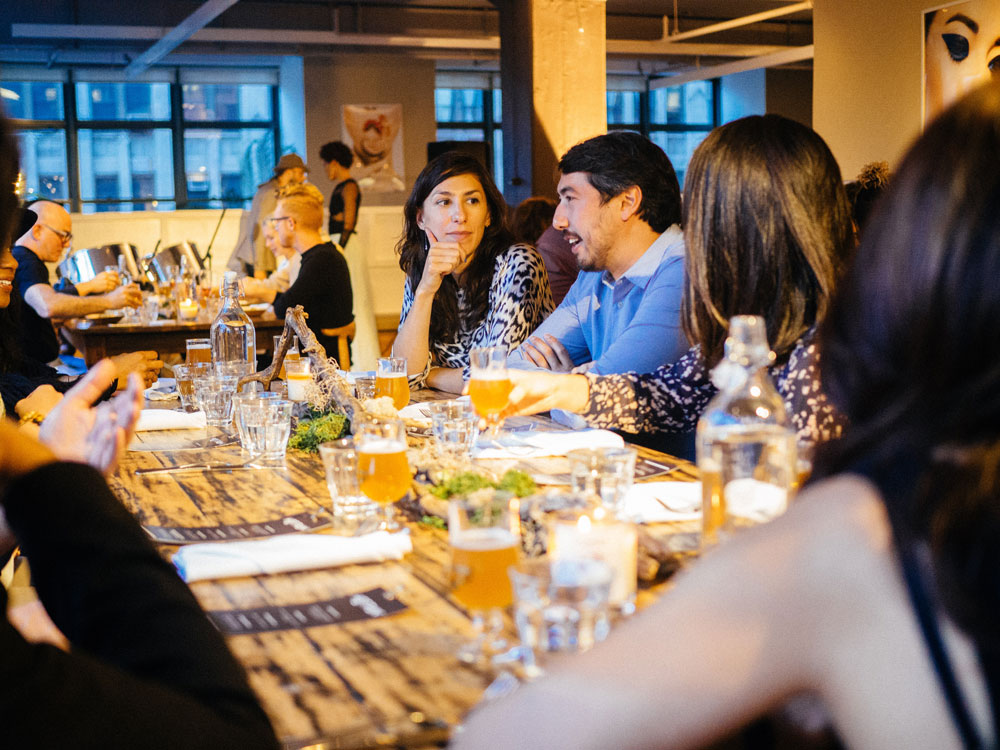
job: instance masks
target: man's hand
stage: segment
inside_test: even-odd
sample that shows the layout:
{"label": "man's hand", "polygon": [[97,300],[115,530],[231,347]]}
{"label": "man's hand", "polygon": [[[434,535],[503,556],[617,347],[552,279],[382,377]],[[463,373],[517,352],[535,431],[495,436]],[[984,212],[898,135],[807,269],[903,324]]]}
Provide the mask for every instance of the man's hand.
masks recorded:
{"label": "man's hand", "polygon": [[123,388],[128,375],[134,372],[139,376],[145,388],[154,384],[163,365],[155,351],[138,351],[113,356],[109,358],[116,368],[119,385],[119,389]]}
{"label": "man's hand", "polygon": [[135,284],[130,284],[118,288],[105,295],[111,309],[126,307],[139,307],[142,303],[142,294],[140,288]]}
{"label": "man's hand", "polygon": [[528,415],[558,409],[574,412],[579,412],[586,409],[589,399],[589,385],[585,377],[579,375],[557,374],[509,369],[508,374],[513,385],[503,416]]}
{"label": "man's hand", "polygon": [[522,350],[527,359],[538,367],[556,372],[568,373],[574,368],[574,364],[567,350],[560,341],[550,334],[545,334],[544,338],[535,336],[530,337],[522,346]]}
{"label": "man's hand", "polygon": [[61,401],[62,395],[53,386],[46,384],[35,388],[28,396],[16,403],[15,411],[18,416],[23,416],[33,411],[45,416]]}
{"label": "man's hand", "polygon": [[458,244],[453,242],[438,242],[431,231],[425,230],[430,244],[425,262],[421,279],[417,289],[434,295],[440,287],[444,277],[452,273],[463,261],[462,252]]}
{"label": "man's hand", "polygon": [[102,360],[65,394],[64,398],[42,423],[39,434],[41,441],[61,459],[86,463],[105,473],[112,471],[132,434],[141,409],[142,388],[138,377],[134,374],[129,377],[127,389],[111,400],[94,407],[95,403],[116,377],[115,367],[109,360]]}
{"label": "man's hand", "polygon": [[117,271],[107,270],[96,275],[94,279],[74,284],[80,297],[93,294],[102,294],[113,291],[119,286],[120,280]]}

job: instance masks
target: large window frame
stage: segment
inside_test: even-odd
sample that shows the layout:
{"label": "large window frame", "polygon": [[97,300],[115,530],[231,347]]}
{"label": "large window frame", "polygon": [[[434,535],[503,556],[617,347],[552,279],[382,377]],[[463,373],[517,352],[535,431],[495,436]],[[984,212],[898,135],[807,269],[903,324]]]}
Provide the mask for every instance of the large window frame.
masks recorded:
{"label": "large window frame", "polygon": [[[42,81],[61,86],[64,119],[11,119],[15,131],[59,130],[65,133],[67,198],[52,198],[74,212],[101,210],[106,206],[130,205],[132,211],[152,208],[162,210],[194,208],[210,208],[248,205],[254,194],[254,185],[237,196],[228,195],[189,197],[186,164],[186,132],[200,130],[231,131],[242,130],[262,130],[270,134],[271,148],[276,157],[280,150],[279,91],[276,83],[269,83],[270,119],[185,119],[183,109],[183,87],[190,84],[179,67],[168,72],[169,80],[164,82],[163,69],[155,82],[168,84],[169,96],[169,117],[154,119],[79,119],[77,104],[77,84],[101,84],[110,82],[105,78],[79,76],[72,68],[61,72],[60,81],[49,77],[36,78],[31,75],[18,75],[24,71],[5,71],[4,80],[33,82]],[[82,197],[80,157],[80,131],[108,132],[113,131],[138,132],[169,129],[172,145],[173,195],[129,196],[112,198]],[[203,73],[197,77],[198,82],[210,83]],[[220,84],[230,83],[223,79]]]}

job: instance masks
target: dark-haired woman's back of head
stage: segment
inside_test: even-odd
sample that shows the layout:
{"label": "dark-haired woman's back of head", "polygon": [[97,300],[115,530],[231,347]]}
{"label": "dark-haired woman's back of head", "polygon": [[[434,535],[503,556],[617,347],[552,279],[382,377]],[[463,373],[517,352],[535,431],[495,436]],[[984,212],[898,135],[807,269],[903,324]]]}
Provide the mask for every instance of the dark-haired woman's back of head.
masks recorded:
{"label": "dark-haired woman's back of head", "polygon": [[739,314],[761,315],[766,319],[768,338],[779,359],[793,349],[796,341],[822,318],[853,243],[850,215],[838,165],[824,141],[813,130],[779,115],[747,117],[714,129],[693,154],[685,181],[683,222],[687,247],[686,259],[689,282],[685,291],[683,321],[689,340],[700,345],[708,365],[714,365],[721,357],[728,319]]}
{"label": "dark-haired woman's back of head", "polygon": [[932,123],[905,158],[866,228],[854,263],[843,284],[824,331],[823,379],[829,395],[853,424],[844,440],[831,451],[824,474],[864,465],[881,486],[897,536],[904,544],[916,538],[930,543],[939,584],[950,614],[983,644],[996,647],[1000,639],[1000,283],[1000,86],[993,83],[968,95]]}

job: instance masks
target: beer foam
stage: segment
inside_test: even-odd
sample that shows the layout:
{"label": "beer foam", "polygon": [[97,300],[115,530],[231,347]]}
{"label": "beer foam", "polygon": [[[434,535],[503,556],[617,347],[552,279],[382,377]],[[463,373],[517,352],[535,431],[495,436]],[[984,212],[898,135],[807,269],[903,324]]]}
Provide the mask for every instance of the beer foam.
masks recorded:
{"label": "beer foam", "polygon": [[391,454],[405,452],[407,447],[405,442],[398,440],[387,438],[376,438],[366,440],[355,448],[357,451],[369,454]]}
{"label": "beer foam", "polygon": [[471,380],[488,381],[503,381],[509,379],[509,375],[506,371],[496,370],[478,370],[474,368],[471,371]]}
{"label": "beer foam", "polygon": [[450,541],[451,546],[462,550],[481,551],[503,549],[517,544],[517,538],[509,529],[498,527],[490,528],[475,528],[463,530],[451,536]]}

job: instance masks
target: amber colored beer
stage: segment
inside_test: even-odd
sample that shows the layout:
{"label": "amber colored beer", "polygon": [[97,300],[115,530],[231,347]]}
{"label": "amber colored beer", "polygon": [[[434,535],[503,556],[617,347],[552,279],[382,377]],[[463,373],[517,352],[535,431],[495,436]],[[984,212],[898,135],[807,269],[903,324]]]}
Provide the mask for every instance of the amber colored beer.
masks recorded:
{"label": "amber colored beer", "polygon": [[208,363],[212,363],[212,354],[210,341],[206,340],[204,341],[189,341],[186,346],[187,354],[187,364],[192,364],[201,362]]}
{"label": "amber colored beer", "polygon": [[510,606],[513,598],[508,569],[518,563],[517,538],[507,528],[475,528],[464,530],[451,537],[453,594],[462,605],[471,610],[485,610]]}
{"label": "amber colored beer", "polygon": [[510,393],[512,389],[512,384],[508,377],[492,379],[482,379],[474,376],[469,380],[469,394],[473,405],[477,413],[483,417],[498,415],[507,405]]}
{"label": "amber colored beer", "polygon": [[406,453],[406,444],[393,440],[371,440],[366,442],[357,449],[358,480],[361,492],[376,503],[387,504],[400,500],[409,492],[411,479]]}
{"label": "amber colored beer", "polygon": [[376,376],[375,385],[375,398],[386,396],[392,397],[393,404],[397,411],[405,407],[409,402],[410,397],[408,381],[406,375],[401,373],[397,374],[380,374]]}
{"label": "amber colored beer", "polygon": [[283,380],[287,379],[285,367],[285,361],[298,361],[301,359],[299,351],[295,349],[289,349],[284,358],[279,373],[279,379]]}

